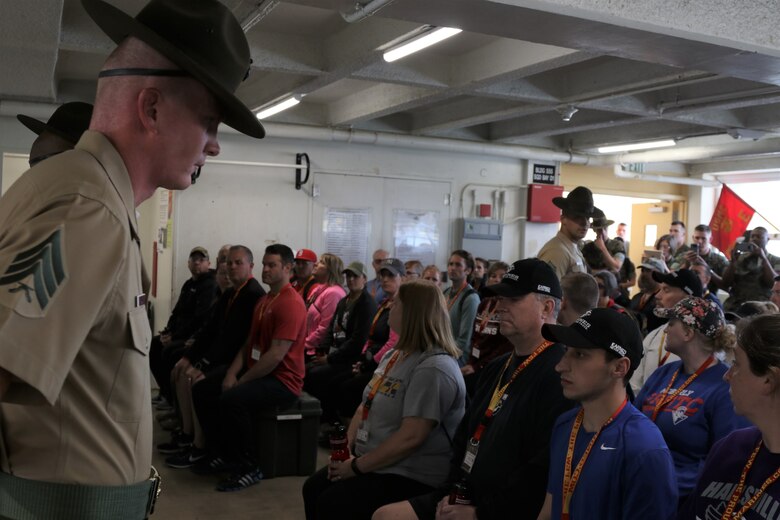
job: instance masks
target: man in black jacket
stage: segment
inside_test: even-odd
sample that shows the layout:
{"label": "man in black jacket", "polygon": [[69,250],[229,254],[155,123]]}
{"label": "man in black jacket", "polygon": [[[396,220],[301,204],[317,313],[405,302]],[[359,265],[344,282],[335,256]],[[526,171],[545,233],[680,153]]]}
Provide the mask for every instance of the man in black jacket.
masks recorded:
{"label": "man in black jacket", "polygon": [[[253,253],[245,246],[238,245],[230,247],[227,259],[227,272],[232,285],[222,295],[215,305],[209,319],[195,336],[192,346],[186,349],[172,371],[182,420],[182,431],[175,433],[171,442],[158,445],[158,450],[165,454],[176,454],[165,461],[169,466],[177,468],[189,467],[203,456],[202,433],[192,406],[191,387],[211,372],[229,364],[245,342],[250,330],[254,308],[257,302],[266,292],[252,275],[253,263]],[[186,451],[194,443],[191,451]]]}
{"label": "man in black jacket", "polygon": [[185,344],[198,330],[208,316],[217,296],[217,285],[215,273],[211,271],[208,250],[199,246],[191,250],[188,260],[188,268],[192,276],[183,285],[176,304],[165,328],[152,341],[149,356],[151,370],[160,388],[160,395],[170,403],[174,400],[170,382],[171,371],[185,348]]}

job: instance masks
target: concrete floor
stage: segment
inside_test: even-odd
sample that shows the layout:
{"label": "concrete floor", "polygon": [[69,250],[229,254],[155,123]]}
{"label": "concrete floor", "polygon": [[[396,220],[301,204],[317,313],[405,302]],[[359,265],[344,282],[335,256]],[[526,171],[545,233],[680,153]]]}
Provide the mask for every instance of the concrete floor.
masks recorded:
{"label": "concrete floor", "polygon": [[[162,476],[162,491],[152,519],[162,520],[235,519],[300,520],[304,519],[304,511],[301,490],[306,477],[280,477],[264,480],[259,484],[238,492],[226,493],[214,491],[218,476],[199,476],[186,469],[171,469],[164,464],[164,457],[154,452],[153,463]],[[155,423],[155,444],[169,440],[169,433],[163,430]],[[326,464],[329,456],[328,449],[318,448],[317,469]]]}

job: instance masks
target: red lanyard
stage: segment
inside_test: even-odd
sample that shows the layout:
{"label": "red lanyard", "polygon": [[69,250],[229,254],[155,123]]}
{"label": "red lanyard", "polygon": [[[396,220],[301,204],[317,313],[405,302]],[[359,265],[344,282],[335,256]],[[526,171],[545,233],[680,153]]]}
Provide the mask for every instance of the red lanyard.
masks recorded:
{"label": "red lanyard", "polygon": [[569,520],[570,503],[576,486],[590,452],[596,441],[603,429],[616,419],[628,402],[627,398],[599,429],[591,439],[573,472],[572,471],[572,466],[577,435],[584,418],[584,409],[580,409],[577,415],[570,435],[565,462],[563,484],[563,493],[562,520]]}
{"label": "red lanyard", "polygon": [[658,363],[658,367],[663,366],[670,356],[671,352],[665,351],[664,346],[666,341],[667,331],[665,327],[664,329],[659,347],[658,359],[659,359]]}
{"label": "red lanyard", "polygon": [[484,415],[470,441],[472,445],[478,445],[482,435],[494,416],[498,411],[503,402],[506,392],[511,385],[522,371],[530,365],[530,363],[550,347],[554,343],[547,341],[543,341],[526,360],[525,360],[516,368],[508,382],[502,386],[501,381],[513,358],[514,354],[510,353],[497,381],[488,407],[485,411]]}
{"label": "red lanyard", "polygon": [[716,360],[712,355],[707,358],[695,372],[670,396],[669,391],[672,387],[680,371],[680,368],[677,369],[656,404],[652,416],[652,420],[655,422],[661,410],[669,404],[688,386]]}
{"label": "red lanyard", "polygon": [[758,444],[750,456],[741,474],[739,481],[732,494],[728,502],[721,520],[731,520],[743,518],[743,514],[756,504],[763,495],[767,488],[780,478],[780,467],[769,477],[764,482],[758,490],[754,492],[750,499],[746,501],[738,511],[734,511],[737,504],[744,491],[746,478],[762,445],[762,440],[759,440]]}
{"label": "red lanyard", "polygon": [[385,367],[383,372],[381,375],[375,374],[373,383],[364,403],[363,402],[362,420],[366,421],[368,417],[374,398],[380,387],[387,377],[391,369],[401,356],[401,351],[396,350],[392,355]]}
{"label": "red lanyard", "polygon": [[[447,307],[449,311],[457,300],[461,293],[465,288],[468,284],[469,283],[464,283],[453,297],[449,297],[447,301]],[[452,291],[452,289],[449,290]]]}
{"label": "red lanyard", "polygon": [[487,304],[483,311],[483,316],[481,321],[476,325],[475,332],[481,334],[484,330],[493,317],[493,311],[497,305],[497,301],[494,297],[487,301]]}

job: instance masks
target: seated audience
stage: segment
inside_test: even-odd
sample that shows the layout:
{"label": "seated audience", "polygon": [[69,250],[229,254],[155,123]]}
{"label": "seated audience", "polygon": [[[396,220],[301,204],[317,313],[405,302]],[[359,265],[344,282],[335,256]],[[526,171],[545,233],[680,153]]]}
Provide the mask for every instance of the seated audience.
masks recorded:
{"label": "seated audience", "polygon": [[[703,293],[703,288],[700,280],[695,273],[687,269],[679,269],[681,270],[665,274],[653,271],[652,278],[661,285],[656,297],[656,308],[671,308],[680,301],[690,296],[701,297]],[[679,360],[677,356],[665,349],[667,338],[667,323],[655,329],[645,337],[643,342],[644,354],[631,379],[631,384],[634,395],[638,393],[645,381],[656,369],[666,363]]]}
{"label": "seated audience", "polygon": [[309,297],[312,291],[317,288],[318,283],[314,275],[314,269],[318,259],[316,253],[309,249],[299,249],[294,256],[295,263],[291,280],[291,285],[301,296],[304,302],[309,302]]}
{"label": "seated audience", "polygon": [[293,404],[302,391],[304,372],[304,343],[306,335],[306,310],[303,301],[289,283],[294,259],[291,248],[281,244],[267,246],[263,259],[262,281],[269,286],[270,292],[261,298],[256,305],[248,338],[226,371],[216,371],[192,387],[193,404],[204,433],[209,454],[192,468],[201,473],[231,473],[228,477],[219,482],[216,489],[220,491],[237,491],[260,482],[263,476],[257,462],[257,436],[253,425],[256,411]]}
{"label": "seated audience", "polygon": [[660,284],[653,277],[654,272],[662,273],[666,272],[666,266],[661,259],[644,257],[640,268],[640,274],[638,283],[640,291],[632,298],[630,303],[629,308],[637,318],[643,336],[647,336],[652,331],[664,324],[666,320],[655,315],[654,310],[657,302],[656,297],[660,289]]}
{"label": "seated audience", "polygon": [[480,293],[482,287],[486,285],[488,278],[488,271],[491,265],[489,261],[480,257],[474,257],[475,266],[471,278],[471,286]]}
{"label": "seated audience", "polygon": [[402,280],[405,282],[421,278],[423,273],[423,267],[421,262],[417,260],[412,260],[405,262],[405,274]]}
{"label": "seated audience", "polygon": [[390,326],[399,336],[396,348],[385,356],[364,391],[362,402],[355,413],[348,430],[348,443],[354,456],[345,461],[332,461],[307,480],[302,489],[307,520],[341,519],[368,520],[378,507],[432,490],[445,481],[452,451],[451,438],[464,413],[465,390],[456,359],[459,354],[451,333],[443,295],[432,283],[425,281],[412,281],[402,284],[389,315]]}
{"label": "seated audience", "polygon": [[338,256],[328,253],[324,253],[314,267],[314,275],[317,285],[308,295],[307,308],[307,335],[305,344],[307,357],[313,357],[321,342],[326,341],[328,331],[338,303],[346,294],[342,286],[343,277],[342,272],[344,268],[342,260]]}
{"label": "seated audience", "polygon": [[179,406],[182,426],[181,431],[175,433],[171,441],[157,446],[159,453],[172,455],[164,461],[170,468],[188,468],[205,456],[205,437],[192,405],[191,387],[212,373],[222,371],[233,360],[245,342],[250,329],[256,302],[266,293],[251,273],[254,265],[252,251],[242,245],[230,247],[225,265],[231,284],[218,300],[208,320],[194,338],[192,346],[184,351],[182,358],[175,365],[172,376]]}
{"label": "seated audience", "polygon": [[599,291],[599,299],[597,307],[602,308],[610,308],[619,312],[625,312],[625,309],[621,306],[615,303],[614,298],[619,295],[619,291],[617,279],[614,274],[610,271],[603,270],[598,272],[593,275],[597,283]]}
{"label": "seated audience", "polygon": [[567,326],[571,324],[584,313],[597,307],[600,294],[600,290],[594,277],[586,273],[570,273],[561,278],[561,285],[563,297],[561,303],[561,308],[557,319],[557,323]]}
{"label": "seated audience", "polygon": [[780,387],[777,382],[780,371],[780,315],[759,315],[737,325],[737,345],[734,363],[725,374],[736,413],[743,416],[756,426],[735,431],[716,443],[709,452],[699,475],[695,488],[679,513],[678,520],[703,519],[723,519],[766,520],[776,516],[780,506],[780,485],[777,481],[780,476],[780,429],[777,425],[780,414]]}
{"label": "seated audience", "polygon": [[171,371],[186,348],[185,344],[198,330],[207,318],[216,299],[218,290],[215,273],[211,271],[208,252],[205,248],[199,246],[192,249],[188,258],[188,266],[191,276],[182,286],[178,299],[165,328],[152,341],[149,354],[150,368],[159,386],[161,396],[169,403],[173,403],[173,392],[170,382]]}
{"label": "seated audience", "polygon": [[376,277],[368,282],[367,289],[378,305],[379,305],[386,299],[382,289],[382,281],[380,275],[380,268],[384,261],[390,256],[388,251],[381,249],[377,249],[372,256],[372,266],[376,274]]}
{"label": "seated audience", "polygon": [[436,285],[437,287],[441,288],[442,284],[442,279],[440,270],[434,265],[429,265],[424,268],[422,276],[423,279],[430,281]]}
{"label": "seated audience", "polygon": [[[304,383],[304,390],[321,401],[336,381],[342,381],[352,373],[352,366],[360,360],[362,348],[368,339],[373,317],[375,316],[377,307],[375,301],[365,289],[367,281],[364,265],[359,262],[351,262],[344,271],[349,292],[338,304],[327,334],[316,355],[308,367]],[[320,422],[333,423],[338,422],[339,418],[333,406],[323,410]]]}
{"label": "seated audience", "polygon": [[730,323],[735,324],[743,319],[762,314],[774,314],[779,312],[776,303],[769,301],[749,301],[742,304],[734,311],[725,312],[725,319]]}
{"label": "seated audience", "polygon": [[[453,440],[454,453],[447,482],[430,493],[384,507],[374,515],[373,520],[432,520],[436,518],[464,518],[486,520],[535,519],[544,503],[546,477],[548,473],[550,432],[556,418],[574,404],[564,398],[559,377],[554,368],[564,354],[562,344],[545,341],[541,334],[542,324],[555,322],[560,303],[561,291],[556,273],[548,263],[533,258],[515,262],[499,284],[486,287],[487,295],[499,297],[498,309],[501,313],[501,333],[513,344],[513,351],[496,359],[484,369],[471,402]],[[472,504],[449,504],[449,495],[455,485],[470,496]]]}
{"label": "seated audience", "polygon": [[715,355],[733,351],[735,336],[726,325],[719,307],[710,301],[690,296],[679,302],[672,309],[655,309],[658,314],[668,319],[666,349],[680,357],[679,361],[668,363],[656,370],[645,383],[634,404],[658,426],[671,452],[674,461],[679,496],[681,503],[693,489],[699,469],[714,443],[737,428],[746,425],[735,415],[727,384],[722,378],[728,368]]}
{"label": "seated audience", "polygon": [[218,292],[220,296],[232,285],[228,274],[227,261],[228,256],[231,245],[227,244],[222,246],[219,250],[217,258],[217,263],[215,271],[218,288]]}
{"label": "seated audience", "polygon": [[[474,330],[472,336],[471,352],[469,358],[469,362],[461,368],[464,378],[468,395],[472,395],[479,375],[484,367],[495,358],[502,356],[512,349],[512,345],[505,337],[500,334],[499,326],[500,316],[496,310],[498,301],[495,297],[486,297],[481,300],[474,323]],[[505,263],[498,261],[491,264],[487,272],[487,287],[500,283],[503,276],[510,267]]]}
{"label": "seated audience", "polygon": [[459,363],[463,367],[468,361],[470,353],[473,325],[480,299],[473,287],[469,284],[468,280],[474,268],[474,260],[471,254],[463,250],[456,250],[451,253],[448,263],[448,277],[452,284],[444,293],[447,303],[453,334],[455,341],[462,353]]}
{"label": "seated audience", "polygon": [[550,469],[546,500],[539,520],[564,519],[577,520],[646,519],[659,520],[671,518],[677,509],[677,490],[673,460],[658,428],[628,401],[626,390],[631,373],[642,355],[642,336],[635,322],[626,315],[607,309],[598,308],[585,314],[569,327],[558,325],[545,325],[542,330],[544,337],[550,341],[558,341],[567,346],[566,352],[556,367],[566,397],[579,402],[581,406],[560,416],[553,429],[550,448]]}

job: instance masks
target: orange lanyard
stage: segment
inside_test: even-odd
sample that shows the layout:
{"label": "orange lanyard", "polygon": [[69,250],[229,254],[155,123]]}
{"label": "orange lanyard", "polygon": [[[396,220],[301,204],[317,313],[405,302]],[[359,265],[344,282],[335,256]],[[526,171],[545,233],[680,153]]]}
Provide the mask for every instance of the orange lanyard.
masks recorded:
{"label": "orange lanyard", "polygon": [[369,338],[374,334],[377,323],[382,314],[385,310],[389,308],[389,306],[393,299],[386,299],[380,306],[375,315],[372,321],[369,332]]}
{"label": "orange lanyard", "polygon": [[[457,300],[461,293],[465,288],[468,284],[469,283],[464,283],[453,297],[449,297],[447,301],[447,307],[450,311],[452,307]],[[450,291],[452,290],[451,288]]]}
{"label": "orange lanyard", "polygon": [[628,402],[627,397],[614,413],[608,418],[591,439],[572,474],[572,466],[577,435],[584,418],[584,409],[580,409],[576,417],[569,439],[567,452],[565,460],[563,484],[563,493],[562,520],[569,520],[570,503],[576,486],[590,452],[596,441],[603,429],[616,419]]}
{"label": "orange lanyard", "polygon": [[252,277],[248,278],[243,284],[236,289],[234,293],[229,300],[225,313],[225,316],[227,316],[234,302],[238,296],[240,292],[246,285]]}
{"label": "orange lanyard", "polygon": [[672,395],[669,395],[669,391],[672,387],[680,371],[680,368],[677,369],[656,404],[652,416],[653,423],[655,422],[660,411],[673,401],[677,396],[714,362],[715,358],[711,355],[700,366]]}
{"label": "orange lanyard", "polygon": [[[280,292],[276,293],[272,298],[270,294],[266,295],[262,302],[258,307],[258,310],[256,320],[258,324],[258,327],[260,327],[260,323],[265,313],[271,306],[274,302],[277,297],[281,294],[281,289]],[[251,358],[251,348],[249,353]]]}
{"label": "orange lanyard", "polygon": [[510,353],[497,381],[488,407],[485,411],[484,415],[471,439],[471,444],[475,446],[479,444],[482,435],[494,416],[499,410],[503,403],[504,397],[508,389],[522,371],[529,366],[531,362],[549,348],[554,343],[547,341],[543,341],[515,370],[508,382],[502,386],[501,381],[513,358],[514,354]]}
{"label": "orange lanyard", "polygon": [[744,513],[754,506],[763,495],[767,488],[780,478],[780,467],[769,477],[764,482],[759,489],[754,492],[750,499],[746,501],[738,511],[734,511],[737,504],[744,491],[746,478],[762,445],[762,440],[759,440],[758,444],[750,456],[741,474],[739,481],[732,494],[728,502],[721,520],[732,520],[742,518]]}
{"label": "orange lanyard", "polygon": [[659,361],[658,362],[658,367],[663,366],[670,356],[671,353],[664,349],[667,333],[666,327],[662,334],[662,338],[659,347],[658,357]]}
{"label": "orange lanyard", "polygon": [[387,377],[391,369],[401,356],[401,351],[396,350],[388,361],[382,374],[374,376],[374,381],[363,405],[362,420],[366,421],[368,417],[374,398],[380,387]]}

